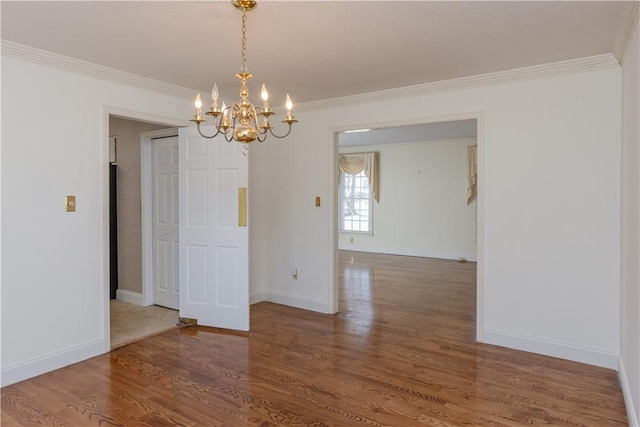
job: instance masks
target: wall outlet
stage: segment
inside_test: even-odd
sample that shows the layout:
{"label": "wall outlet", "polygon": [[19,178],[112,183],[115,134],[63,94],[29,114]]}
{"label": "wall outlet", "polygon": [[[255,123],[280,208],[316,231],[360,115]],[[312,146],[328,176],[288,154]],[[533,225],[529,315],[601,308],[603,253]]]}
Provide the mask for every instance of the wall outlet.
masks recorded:
{"label": "wall outlet", "polygon": [[350,237],[349,242],[350,243],[354,243],[354,237]]}
{"label": "wall outlet", "polygon": [[290,274],[294,279],[298,279],[298,270],[297,266],[292,266],[294,265],[290,266]]}

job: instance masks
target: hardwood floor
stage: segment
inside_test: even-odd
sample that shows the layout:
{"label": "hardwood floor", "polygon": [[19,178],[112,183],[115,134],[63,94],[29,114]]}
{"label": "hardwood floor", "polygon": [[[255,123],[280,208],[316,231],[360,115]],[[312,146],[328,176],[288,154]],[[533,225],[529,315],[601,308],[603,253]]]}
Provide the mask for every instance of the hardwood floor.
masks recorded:
{"label": "hardwood floor", "polygon": [[104,355],[2,389],[2,425],[133,426],[360,426],[516,426],[521,425],[626,426],[625,407],[615,371],[474,342],[475,302],[475,263],[345,252],[340,254],[341,314],[329,316],[264,302],[251,306],[251,333],[233,333],[207,328],[188,328],[172,330],[120,348]]}

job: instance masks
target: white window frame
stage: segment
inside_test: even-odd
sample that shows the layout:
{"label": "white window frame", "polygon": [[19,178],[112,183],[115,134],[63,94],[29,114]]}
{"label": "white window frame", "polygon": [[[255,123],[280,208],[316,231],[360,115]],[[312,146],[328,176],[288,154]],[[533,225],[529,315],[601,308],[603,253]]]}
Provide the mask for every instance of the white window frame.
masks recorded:
{"label": "white window frame", "polygon": [[370,184],[367,177],[363,171],[355,175],[361,175],[361,177],[367,180],[369,191],[367,191],[368,198],[360,197],[358,199],[368,201],[368,230],[365,231],[345,229],[345,222],[346,213],[345,204],[345,198],[347,178],[350,175],[341,170],[340,183],[340,201],[339,205],[340,213],[340,225],[339,230],[341,233],[356,234],[373,235],[373,197],[370,190]]}

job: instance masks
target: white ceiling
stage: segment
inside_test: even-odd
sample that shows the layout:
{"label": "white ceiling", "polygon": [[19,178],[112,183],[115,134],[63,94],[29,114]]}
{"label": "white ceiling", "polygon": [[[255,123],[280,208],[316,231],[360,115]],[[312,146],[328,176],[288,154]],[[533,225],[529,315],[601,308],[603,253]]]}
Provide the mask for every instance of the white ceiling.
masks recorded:
{"label": "white ceiling", "polygon": [[[248,13],[248,70],[255,76],[249,87],[256,102],[260,83],[267,83],[273,106],[283,104],[286,93],[290,93],[295,103],[315,101],[379,91],[620,51],[626,24],[634,3],[626,1],[303,1],[259,0],[258,6]],[[2,39],[207,93],[216,81],[223,98],[236,99],[239,87],[235,75],[240,69],[241,13],[228,1],[4,1],[0,2]],[[449,139],[475,136],[475,124],[475,120],[376,130],[363,134],[340,134],[340,146]]]}
{"label": "white ceiling", "polygon": [[368,145],[377,145],[395,143],[407,143],[437,141],[465,138],[477,137],[477,124],[475,119],[415,125],[397,127],[375,128],[365,132],[350,133],[340,132],[338,138],[340,147],[344,147]]}
{"label": "white ceiling", "polygon": [[[262,1],[255,10],[248,12],[248,69],[255,77],[250,88],[255,99],[260,83],[266,82],[274,105],[282,104],[287,91],[297,103],[371,92],[594,55],[615,52],[626,17],[631,12],[632,2],[494,1]],[[207,93],[216,81],[223,97],[234,99],[239,85],[234,77],[240,66],[240,33],[241,13],[227,1],[1,1],[1,34],[4,39]]]}

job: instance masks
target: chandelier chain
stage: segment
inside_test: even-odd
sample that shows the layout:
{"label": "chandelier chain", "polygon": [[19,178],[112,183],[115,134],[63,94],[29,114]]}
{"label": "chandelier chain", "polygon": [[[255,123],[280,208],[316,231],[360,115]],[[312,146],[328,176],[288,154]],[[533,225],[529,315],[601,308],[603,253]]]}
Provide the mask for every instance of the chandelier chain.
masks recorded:
{"label": "chandelier chain", "polygon": [[247,73],[247,63],[246,58],[247,54],[246,43],[246,29],[247,31],[246,22],[247,18],[246,13],[246,9],[243,9],[242,24],[242,56],[241,73]]}

